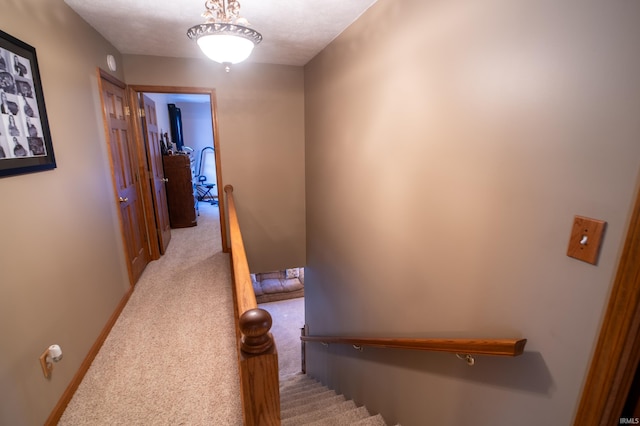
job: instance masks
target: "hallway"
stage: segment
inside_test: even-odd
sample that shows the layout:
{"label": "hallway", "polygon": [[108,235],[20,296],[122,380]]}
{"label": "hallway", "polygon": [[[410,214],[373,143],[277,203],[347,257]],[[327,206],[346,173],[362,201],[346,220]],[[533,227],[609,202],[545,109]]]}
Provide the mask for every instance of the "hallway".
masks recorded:
{"label": "hallway", "polygon": [[172,239],[165,256],[147,266],[130,299],[84,378],[61,419],[59,425],[113,424],[146,425],[188,424],[193,425],[242,425],[242,420],[233,317],[233,302],[229,256],[221,251],[218,207],[201,202],[197,227],[172,230]]}

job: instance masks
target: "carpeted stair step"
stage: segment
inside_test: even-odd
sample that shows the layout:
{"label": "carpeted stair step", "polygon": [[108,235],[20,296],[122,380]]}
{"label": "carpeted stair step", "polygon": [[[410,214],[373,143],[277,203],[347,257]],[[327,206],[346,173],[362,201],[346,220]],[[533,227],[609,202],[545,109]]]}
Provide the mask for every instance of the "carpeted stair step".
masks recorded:
{"label": "carpeted stair step", "polygon": [[[380,414],[375,415],[377,416],[372,416],[352,423],[352,426],[387,426],[387,425],[383,418]],[[395,425],[398,426],[400,425]]]}
{"label": "carpeted stair step", "polygon": [[[280,396],[281,400],[294,399],[298,399],[306,394],[307,395],[314,393],[310,391],[321,392],[327,391],[327,388],[320,383],[313,383],[304,388],[300,388],[288,389],[280,392]],[[301,397],[300,393],[304,392]]]}
{"label": "carpeted stair step", "polygon": [[333,403],[329,405],[325,405],[320,408],[316,408],[312,410],[304,412],[293,417],[286,418],[282,415],[282,426],[289,426],[306,425],[314,423],[323,419],[329,418],[347,413],[357,408],[353,401],[348,401],[342,396],[342,401]]}
{"label": "carpeted stair step", "polygon": [[371,417],[369,411],[364,407],[355,407],[355,403],[354,408],[323,418],[316,420],[316,421],[304,424],[311,426],[346,426],[351,425],[355,422]]}
{"label": "carpeted stair step", "polygon": [[302,382],[280,389],[280,396],[287,395],[291,395],[298,392],[305,390],[311,390],[323,387],[321,383],[314,380]]}
{"label": "carpeted stair step", "polygon": [[381,415],[371,416],[366,407],[357,407],[355,403],[323,385],[319,382],[305,375],[300,374],[286,378],[280,385],[281,413],[281,426],[299,426],[303,425],[326,426],[358,425],[363,426],[387,426]]}
{"label": "carpeted stair step", "polygon": [[283,378],[281,378],[280,387],[280,391],[291,389],[313,383],[319,383],[318,381],[306,375],[301,373],[297,373],[297,374]]}
{"label": "carpeted stair step", "polygon": [[346,398],[342,395],[335,395],[329,398],[317,399],[310,399],[306,404],[290,406],[284,409],[281,406],[281,419],[289,418],[323,409],[328,406],[333,406],[346,401]]}
{"label": "carpeted stair step", "polygon": [[324,386],[317,387],[311,384],[312,388],[303,388],[299,389],[295,392],[291,393],[285,393],[286,399],[287,401],[291,401],[303,399],[307,398],[307,397],[328,392],[334,392]]}
{"label": "carpeted stair step", "polygon": [[[293,395],[285,399],[281,399],[281,411],[296,407],[297,406],[303,406],[311,402],[334,398],[334,397],[339,396],[335,393],[336,392],[323,387],[322,392],[317,392],[310,394],[305,394],[305,396],[301,398],[298,398],[298,395]],[[330,404],[333,401],[329,401]]]}

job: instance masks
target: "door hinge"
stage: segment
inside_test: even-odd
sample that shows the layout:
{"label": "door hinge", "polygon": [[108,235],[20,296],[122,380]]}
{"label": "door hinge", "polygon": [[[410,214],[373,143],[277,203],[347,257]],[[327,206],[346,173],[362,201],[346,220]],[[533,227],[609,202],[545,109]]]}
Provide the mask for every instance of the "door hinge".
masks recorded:
{"label": "door hinge", "polygon": [[129,106],[125,106],[124,108],[124,112],[126,116],[130,116],[130,108]]}
{"label": "door hinge", "polygon": [[146,117],[145,110],[141,108],[140,109],[139,107],[138,112],[140,118],[144,118]]}

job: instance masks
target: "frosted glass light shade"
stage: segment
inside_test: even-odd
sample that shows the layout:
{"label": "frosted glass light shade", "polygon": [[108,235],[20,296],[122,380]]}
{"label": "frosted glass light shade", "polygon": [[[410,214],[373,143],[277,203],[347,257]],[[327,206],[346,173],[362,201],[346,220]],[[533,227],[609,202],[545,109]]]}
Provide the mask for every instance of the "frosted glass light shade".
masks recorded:
{"label": "frosted glass light shade", "polygon": [[226,23],[207,23],[191,27],[187,32],[187,36],[191,39],[196,41],[203,52],[211,59],[219,63],[234,64],[243,61],[249,57],[255,45],[262,41],[262,35],[256,31],[242,25]]}
{"label": "frosted glass light shade", "polygon": [[235,64],[246,60],[250,55],[254,47],[254,43],[249,39],[234,35],[228,34],[209,34],[198,37],[197,42],[201,50],[211,59],[220,63],[228,63]]}

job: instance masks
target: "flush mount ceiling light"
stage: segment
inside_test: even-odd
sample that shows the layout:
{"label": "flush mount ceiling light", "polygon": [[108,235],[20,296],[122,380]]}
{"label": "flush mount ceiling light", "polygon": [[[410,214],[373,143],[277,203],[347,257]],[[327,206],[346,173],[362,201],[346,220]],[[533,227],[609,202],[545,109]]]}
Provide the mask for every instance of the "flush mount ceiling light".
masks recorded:
{"label": "flush mount ceiling light", "polygon": [[205,5],[206,10],[202,15],[205,19],[206,23],[190,27],[186,34],[189,38],[196,41],[203,52],[211,59],[225,65],[227,72],[230,65],[241,62],[249,57],[255,45],[261,42],[263,35],[248,27],[249,23],[246,19],[239,16],[240,10],[240,3],[236,0],[206,0]]}

